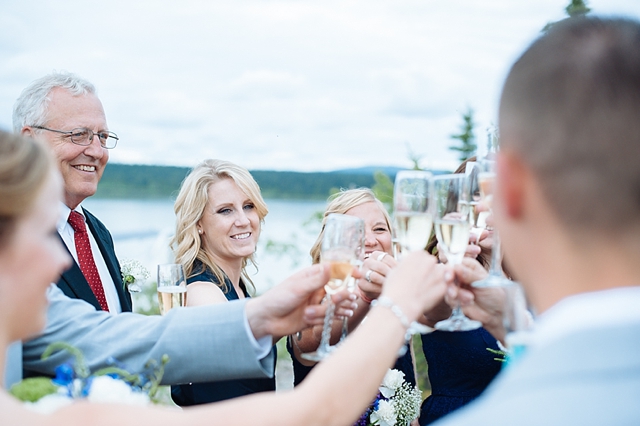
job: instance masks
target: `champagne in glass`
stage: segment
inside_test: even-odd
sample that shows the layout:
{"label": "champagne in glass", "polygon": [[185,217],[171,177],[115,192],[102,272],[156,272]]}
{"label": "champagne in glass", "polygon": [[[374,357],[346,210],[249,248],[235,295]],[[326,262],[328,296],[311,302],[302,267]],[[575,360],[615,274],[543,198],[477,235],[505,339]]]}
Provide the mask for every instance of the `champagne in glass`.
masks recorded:
{"label": "champagne in glass", "polygon": [[354,281],[351,275],[354,265],[361,261],[364,245],[364,223],[361,219],[354,216],[333,213],[328,216],[324,227],[321,248],[321,262],[330,264],[330,278],[325,287],[329,306],[326,311],[320,344],[315,352],[301,354],[302,358],[314,361],[319,361],[323,359],[333,350],[330,341],[335,306],[330,296],[347,287]]}
{"label": "champagne in glass", "polygon": [[[456,265],[462,262],[469,239],[469,210],[468,205],[470,192],[465,189],[466,176],[463,174],[440,175],[433,178],[433,198],[435,233],[441,250],[451,265]],[[481,322],[471,320],[464,315],[459,305],[453,311],[450,318],[436,323],[435,328],[444,331],[467,331],[481,327]]]}
{"label": "champagne in glass", "polygon": [[158,274],[157,289],[160,313],[164,315],[172,308],[186,305],[186,281],[183,266],[180,264],[162,264],[158,266]]}
{"label": "champagne in glass", "polygon": [[436,220],[435,225],[435,229],[436,237],[449,262],[453,264],[457,264],[461,263],[465,253],[468,242],[470,223],[463,215],[461,218],[449,217],[450,218]]}
{"label": "champagne in glass", "polygon": [[400,171],[396,176],[394,186],[394,223],[395,239],[400,247],[400,253],[425,249],[431,235],[433,220],[432,212],[430,208],[430,183],[431,173],[423,171]]}
{"label": "champagne in glass", "polygon": [[[337,260],[326,260],[323,257],[322,262],[330,265],[330,279],[324,287],[326,293],[330,295],[334,294],[347,287],[347,284],[351,278],[351,273],[353,269],[353,265],[351,261]],[[348,257],[343,253],[343,259]]]}
{"label": "champagne in glass", "polygon": [[394,216],[394,221],[396,229],[396,234],[401,246],[406,250],[411,251],[421,250],[425,248],[431,235],[432,223],[432,218],[430,214],[416,213],[396,212]]}
{"label": "champagne in glass", "polygon": [[477,244],[486,226],[486,219],[488,212],[483,207],[480,202],[482,198],[481,190],[479,182],[479,176],[482,170],[479,163],[475,162],[467,162],[465,172],[466,179],[463,191],[469,192],[466,196],[461,198],[459,202],[462,208],[467,208],[469,211],[470,235],[476,236],[472,243]]}
{"label": "champagne in glass", "polygon": [[480,195],[483,203],[488,210],[492,208],[493,195],[493,191],[495,180],[495,173],[491,172],[482,172],[478,174],[478,179],[480,191]]}

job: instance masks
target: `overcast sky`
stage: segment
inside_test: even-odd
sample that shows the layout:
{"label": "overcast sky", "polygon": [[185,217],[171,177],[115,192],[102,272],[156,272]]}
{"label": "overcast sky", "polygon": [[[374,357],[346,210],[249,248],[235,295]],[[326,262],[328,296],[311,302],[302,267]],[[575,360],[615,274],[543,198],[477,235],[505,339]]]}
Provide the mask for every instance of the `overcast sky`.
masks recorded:
{"label": "overcast sky", "polygon": [[[73,71],[95,84],[106,111],[109,127],[122,138],[109,161],[123,163],[193,166],[205,157],[227,159],[251,169],[316,171],[373,165],[408,166],[407,145],[422,158],[424,167],[453,167],[457,162],[450,137],[461,125],[461,115],[469,106],[476,112],[478,136],[484,139],[485,128],[495,121],[499,89],[509,66],[548,22],[562,19],[568,0],[276,0],[123,0],[91,1],[5,0],[0,17],[0,127],[10,129],[13,103],[23,88],[33,80],[55,70]],[[592,13],[624,15],[640,19],[640,0],[590,0]]]}

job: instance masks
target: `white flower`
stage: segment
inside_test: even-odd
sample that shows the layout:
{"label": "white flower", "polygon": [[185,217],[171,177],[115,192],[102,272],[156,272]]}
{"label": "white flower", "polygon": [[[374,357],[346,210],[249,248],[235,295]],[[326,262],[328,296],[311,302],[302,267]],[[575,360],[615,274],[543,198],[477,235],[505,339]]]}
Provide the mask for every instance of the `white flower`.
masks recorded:
{"label": "white flower", "polygon": [[390,369],[386,374],[383,380],[383,382],[379,389],[382,395],[386,398],[390,398],[394,396],[395,392],[404,382],[404,373],[398,370],[394,369]]}
{"label": "white flower", "polygon": [[91,402],[110,403],[122,403],[132,405],[147,405],[150,401],[148,395],[142,392],[134,391],[128,384],[121,380],[108,376],[100,376],[94,378],[91,384],[87,399]]}
{"label": "white flower", "polygon": [[66,395],[58,393],[54,393],[45,396],[41,398],[36,402],[32,403],[28,402],[25,402],[25,407],[33,411],[43,414],[49,414],[63,407],[72,403],[73,399]]}
{"label": "white flower", "polygon": [[378,404],[378,409],[371,413],[370,418],[373,425],[386,426],[395,426],[396,422],[396,415],[394,407],[392,403],[388,401],[384,400],[380,400]]}

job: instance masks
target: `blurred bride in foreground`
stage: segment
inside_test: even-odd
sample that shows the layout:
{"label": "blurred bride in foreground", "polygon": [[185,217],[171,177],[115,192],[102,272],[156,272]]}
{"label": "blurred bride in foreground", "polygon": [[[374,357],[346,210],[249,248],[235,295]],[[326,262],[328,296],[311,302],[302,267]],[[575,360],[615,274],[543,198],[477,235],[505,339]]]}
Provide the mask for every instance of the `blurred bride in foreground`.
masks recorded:
{"label": "blurred bride in foreground", "polygon": [[[390,301],[389,305],[372,308],[365,323],[360,325],[336,353],[316,367],[307,380],[292,392],[258,394],[220,403],[181,410],[108,404],[91,404],[84,401],[73,403],[48,415],[32,412],[5,391],[0,389],[0,422],[4,425],[139,425],[142,418],[145,424],[164,425],[296,425],[348,425],[354,422],[374,397],[386,371],[393,364],[399,348],[403,345],[407,322],[413,321],[442,298],[450,277],[445,268],[437,265],[434,258],[423,252],[410,255],[387,279],[382,295]],[[56,232],[57,208],[62,196],[62,182],[46,148],[36,141],[0,132],[0,375],[4,369],[6,348],[11,342],[35,335],[44,327],[47,307],[46,289],[68,265],[70,259],[63,249]],[[300,277],[315,274],[318,278],[316,288],[320,289],[329,277],[324,266],[314,266],[298,273]]]}

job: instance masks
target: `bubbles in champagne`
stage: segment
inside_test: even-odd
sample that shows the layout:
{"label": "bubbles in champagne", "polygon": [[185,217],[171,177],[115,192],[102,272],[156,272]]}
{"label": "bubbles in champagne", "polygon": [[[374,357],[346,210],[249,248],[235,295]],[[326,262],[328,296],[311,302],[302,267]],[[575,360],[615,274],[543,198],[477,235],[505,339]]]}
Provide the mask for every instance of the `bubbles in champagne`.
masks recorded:
{"label": "bubbles in champagne", "polygon": [[431,215],[422,213],[396,213],[395,217],[396,233],[396,238],[402,248],[408,251],[423,250],[426,246],[431,235],[432,223]]}
{"label": "bubbles in champagne", "polygon": [[461,262],[468,244],[469,234],[469,223],[467,220],[445,219],[435,221],[436,237],[444,253],[454,265]]}
{"label": "bubbles in champagne", "polygon": [[185,286],[166,286],[158,288],[158,297],[160,313],[163,315],[171,309],[175,307],[184,306],[186,305],[187,290]]}

